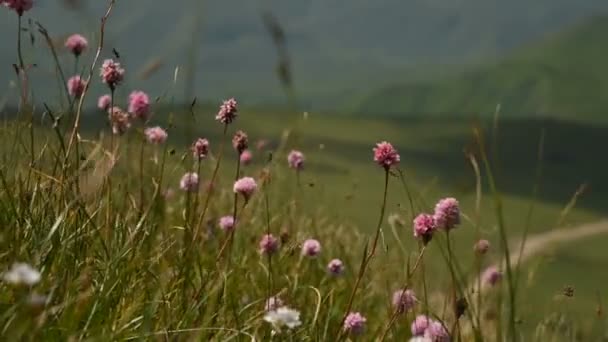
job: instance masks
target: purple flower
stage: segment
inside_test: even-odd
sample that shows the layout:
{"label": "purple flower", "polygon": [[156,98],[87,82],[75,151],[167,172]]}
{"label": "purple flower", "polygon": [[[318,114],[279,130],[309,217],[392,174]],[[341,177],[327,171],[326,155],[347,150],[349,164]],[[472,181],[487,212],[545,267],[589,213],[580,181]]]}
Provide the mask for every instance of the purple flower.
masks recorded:
{"label": "purple flower", "polygon": [[219,222],[219,226],[223,231],[228,232],[229,232],[233,230],[235,226],[235,222],[233,216],[224,216],[220,218]]}
{"label": "purple flower", "polygon": [[119,62],[115,62],[114,60],[110,59],[106,59],[103,63],[100,70],[100,75],[103,83],[107,84],[110,89],[115,89],[115,87],[121,83],[124,77],[125,71],[121,66]]}
{"label": "purple flower", "polygon": [[486,254],[488,251],[490,247],[490,243],[489,241],[484,239],[479,239],[474,246],[474,250],[477,254],[482,255]]}
{"label": "purple flower", "polygon": [[99,97],[98,102],[98,108],[105,111],[108,110],[111,105],[111,96],[107,94]]}
{"label": "purple flower", "polygon": [[250,164],[252,159],[252,154],[249,150],[245,150],[241,153],[240,158],[240,160],[241,164],[246,165]]}
{"label": "purple flower", "polygon": [[195,158],[202,159],[206,158],[209,152],[209,143],[207,139],[199,138],[192,144],[191,149]]}
{"label": "purple flower", "polygon": [[29,11],[33,6],[33,0],[5,0],[0,2],[0,5],[3,5],[16,11],[16,13],[20,16],[22,16],[24,12]]}
{"label": "purple flower", "polygon": [[145,92],[141,91],[133,91],[129,96],[129,111],[133,116],[142,120],[146,120],[148,117],[150,105],[149,98]]}
{"label": "purple flower", "polygon": [[113,134],[121,135],[125,133],[129,129],[131,125],[129,115],[124,111],[120,108],[115,106],[109,112],[109,117],[112,128]]}
{"label": "purple flower", "polygon": [[197,173],[188,172],[183,175],[180,181],[180,189],[184,191],[190,192],[194,192],[198,191],[199,178]]}
{"label": "purple flower", "polygon": [[436,224],[434,219],[432,215],[422,213],[417,216],[413,221],[414,229],[414,236],[422,239],[425,244],[431,241],[432,235],[436,228]]}
{"label": "purple flower", "polygon": [[248,148],[248,137],[246,133],[240,130],[235,133],[235,134],[232,140],[232,143],[235,150],[240,154],[245,150]]}
{"label": "purple flower", "polygon": [[276,238],[271,234],[267,234],[263,235],[259,243],[259,245],[260,253],[263,254],[267,255],[271,255],[277,252],[279,247],[279,242],[277,238]]}
{"label": "purple flower", "polygon": [[434,342],[449,342],[450,338],[449,334],[447,330],[441,322],[435,321],[431,321],[428,326],[424,333],[424,336]]}
{"label": "purple flower", "polygon": [[490,266],[484,271],[482,275],[482,279],[484,283],[489,285],[492,286],[496,285],[502,278],[502,274],[499,269],[495,266]]}
{"label": "purple flower", "polygon": [[424,335],[427,328],[431,322],[431,321],[427,316],[423,315],[418,315],[412,323],[411,325],[411,329],[412,335],[416,336],[420,336]]}
{"label": "purple flower", "polygon": [[228,124],[232,123],[237,116],[237,101],[233,98],[224,101],[220,108],[219,112],[216,116],[216,120],[224,124]]}
{"label": "purple flower", "polygon": [[384,141],[377,144],[373,150],[374,154],[374,161],[379,165],[387,169],[394,165],[398,164],[400,161],[400,157],[397,151],[390,143]]}
{"label": "purple flower", "polygon": [[342,274],[344,270],[344,266],[343,262],[339,259],[333,259],[328,263],[327,268],[328,273],[332,275],[337,276]]}
{"label": "purple flower", "polygon": [[77,57],[87,48],[88,44],[88,42],[86,38],[79,34],[73,34],[66,39],[65,46],[66,48]]}
{"label": "purple flower", "polygon": [[160,127],[156,127],[146,128],[144,132],[145,135],[148,141],[149,142],[155,144],[161,144],[165,142],[168,136],[165,130]]}
{"label": "purple flower", "polygon": [[346,333],[350,333],[355,335],[359,335],[364,332],[367,319],[358,312],[352,312],[347,315],[344,321],[343,328]]}
{"label": "purple flower", "polygon": [[305,240],[302,246],[302,250],[301,253],[303,256],[314,257],[318,256],[318,255],[321,251],[321,245],[318,240],[312,239],[307,239],[309,240]]}
{"label": "purple flower", "polygon": [[77,75],[72,77],[67,81],[67,83],[68,91],[69,95],[74,97],[76,98],[80,98],[85,88],[85,83],[81,78],[81,77]]}
{"label": "purple flower", "polygon": [[303,170],[305,158],[302,152],[296,150],[292,150],[289,154],[287,158],[288,164],[290,168],[297,170]]}
{"label": "purple flower", "polygon": [[235,182],[233,188],[234,193],[240,194],[244,197],[247,202],[249,199],[257,189],[257,185],[254,179],[250,177],[243,177]]}
{"label": "purple flower", "polygon": [[439,201],[436,205],[434,215],[437,227],[448,230],[453,228],[460,223],[460,212],[459,205],[458,201],[454,198],[444,198]]}
{"label": "purple flower", "polygon": [[398,313],[400,314],[404,313],[413,308],[417,300],[413,291],[409,289],[404,290],[398,290],[393,293],[392,299],[392,303]]}

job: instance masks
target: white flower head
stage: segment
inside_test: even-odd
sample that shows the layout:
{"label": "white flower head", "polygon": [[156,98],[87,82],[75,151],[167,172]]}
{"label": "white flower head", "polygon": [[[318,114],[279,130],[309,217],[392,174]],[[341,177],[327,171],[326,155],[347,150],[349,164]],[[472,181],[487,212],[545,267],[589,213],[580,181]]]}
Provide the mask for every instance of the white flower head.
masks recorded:
{"label": "white flower head", "polygon": [[263,319],[273,325],[273,327],[279,331],[284,325],[289,329],[295,328],[301,325],[300,316],[300,312],[296,310],[284,306],[274,310],[268,311]]}
{"label": "white flower head", "polygon": [[35,269],[27,263],[14,263],[9,271],[5,272],[2,276],[2,279],[6,282],[15,285],[21,285],[32,286],[38,283],[41,279],[41,275],[39,271]]}

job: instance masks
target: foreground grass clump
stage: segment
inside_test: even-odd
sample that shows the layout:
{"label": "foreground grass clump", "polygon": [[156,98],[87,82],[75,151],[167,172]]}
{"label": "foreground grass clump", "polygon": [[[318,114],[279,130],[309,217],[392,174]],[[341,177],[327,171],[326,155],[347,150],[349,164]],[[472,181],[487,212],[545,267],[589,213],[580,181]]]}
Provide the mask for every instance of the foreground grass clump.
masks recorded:
{"label": "foreground grass clump", "polygon": [[[45,117],[53,124],[43,128],[35,124],[28,80],[28,68],[21,54],[21,23],[32,3],[14,0],[1,2],[17,13],[17,72],[22,88],[18,119],[3,126],[0,177],[0,262],[4,267],[0,288],[2,336],[7,340],[292,340],[338,341],[347,339],[437,341],[466,340],[517,340],[530,333],[520,329],[517,302],[519,264],[512,265],[500,194],[495,187],[481,132],[477,132],[478,150],[470,156],[480,175],[482,170],[492,189],[499,239],[495,247],[483,239],[464,249],[455,243],[463,229],[475,230],[480,238],[480,208],[462,208],[457,198],[425,199],[399,167],[401,156],[391,143],[384,141],[359,152],[377,165],[377,179],[365,179],[377,185],[377,206],[366,209],[366,215],[377,217],[377,225],[363,230],[334,218],[321,201],[303,200],[310,186],[305,176],[309,160],[288,129],[281,140],[253,145],[239,124],[241,115],[236,99],[224,100],[215,116],[216,140],[193,136],[189,147],[175,142],[182,131],[176,129],[171,115],[162,123],[163,113],[155,113],[148,94],[138,90],[131,92],[127,103],[117,94],[128,74],[117,59],[98,62],[104,50],[103,33],[114,2],[103,17],[97,51],[87,72],[62,79],[66,86],[64,106],[45,107]],[[96,100],[100,112],[107,115],[107,127],[97,136],[81,129],[87,94],[93,84],[103,85],[109,93]],[[574,326],[564,324],[561,315],[547,315],[549,321],[538,329],[537,337],[542,339],[565,327],[578,334]],[[83,36],[71,36],[65,45],[77,61],[89,43]],[[386,218],[388,193],[403,194],[405,206]],[[198,114],[192,105],[190,125],[195,127]],[[61,60],[57,60],[58,73],[62,74]],[[39,25],[41,35],[49,34]]]}

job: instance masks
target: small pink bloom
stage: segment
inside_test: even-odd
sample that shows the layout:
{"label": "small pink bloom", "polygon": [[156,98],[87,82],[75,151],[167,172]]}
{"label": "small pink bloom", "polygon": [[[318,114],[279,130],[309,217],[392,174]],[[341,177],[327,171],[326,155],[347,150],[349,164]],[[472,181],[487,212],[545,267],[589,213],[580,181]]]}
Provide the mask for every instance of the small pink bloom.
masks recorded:
{"label": "small pink bloom", "polygon": [[88,42],[86,38],[79,34],[74,34],[70,36],[69,36],[66,41],[65,43],[65,47],[69,50],[77,57],[88,47]]}
{"label": "small pink bloom", "polygon": [[125,133],[131,126],[129,115],[124,111],[120,108],[115,106],[109,112],[109,117],[112,128],[113,134],[121,135]]}
{"label": "small pink bloom", "polygon": [[350,333],[355,335],[359,335],[364,332],[367,319],[362,315],[358,312],[350,312],[344,321],[343,328],[346,333]]}
{"label": "small pink bloom", "polygon": [[168,136],[165,130],[160,127],[156,127],[146,128],[144,132],[145,135],[148,141],[149,142],[155,144],[161,144],[165,142]]}
{"label": "small pink bloom", "polygon": [[76,98],[80,98],[85,88],[85,83],[81,78],[81,77],[77,75],[70,78],[67,83],[69,95],[74,97]]}
{"label": "small pink bloom", "polygon": [[423,242],[426,244],[432,239],[432,235],[436,228],[436,224],[434,219],[431,215],[422,213],[418,215],[413,221],[414,229],[414,236],[418,238],[422,238]]}
{"label": "small pink bloom", "polygon": [[149,98],[145,92],[141,91],[133,91],[129,96],[129,111],[133,116],[142,120],[146,120],[148,118],[150,105]]}
{"label": "small pink bloom", "polygon": [[190,192],[194,192],[198,191],[198,189],[199,179],[198,174],[190,172],[183,175],[180,181],[180,189],[184,191]]}
{"label": "small pink bloom", "polygon": [[432,320],[429,324],[427,328],[424,333],[424,336],[434,342],[449,342],[450,338],[449,334],[447,330],[441,322],[436,321]]}
{"label": "small pink bloom", "polygon": [[107,84],[112,90],[121,83],[124,77],[125,71],[121,66],[119,62],[115,62],[114,60],[110,59],[106,59],[103,63],[100,70],[100,75],[103,83]]}
{"label": "small pink bloom", "polygon": [[268,298],[265,303],[265,311],[270,311],[275,310],[284,305],[283,301],[277,296],[273,296]]}
{"label": "small pink bloom", "polygon": [[246,149],[248,148],[248,137],[246,133],[240,130],[235,133],[235,134],[232,140],[232,143],[235,150],[240,154]]}
{"label": "small pink bloom", "polygon": [[263,254],[267,255],[271,255],[277,252],[279,247],[279,242],[277,238],[276,238],[271,234],[265,234],[260,241],[259,244],[260,253]]}
{"label": "small pink bloom", "polygon": [[339,259],[333,259],[328,263],[327,268],[328,273],[332,275],[337,276],[342,274],[344,270],[344,266],[343,262]]}
{"label": "small pink bloom", "polygon": [[446,198],[440,200],[436,205],[434,215],[435,220],[438,228],[446,229],[447,230],[456,227],[456,225],[460,224],[460,212],[459,205],[458,201],[454,198]]}
{"label": "small pink bloom", "polygon": [[228,232],[229,232],[233,230],[235,226],[235,222],[233,216],[224,216],[220,218],[219,222],[219,226],[223,231]]}
{"label": "small pink bloom", "polygon": [[416,303],[417,299],[413,290],[408,289],[406,290],[398,290],[393,293],[392,299],[392,303],[398,313],[400,314],[404,313],[413,308]]}
{"label": "small pink bloom", "polygon": [[111,105],[111,96],[107,94],[99,97],[98,102],[98,108],[105,111],[108,110]]}
{"label": "small pink bloom", "polygon": [[224,101],[220,108],[219,112],[216,116],[216,120],[224,124],[229,124],[233,122],[237,116],[237,101],[233,98]]}
{"label": "small pink bloom", "polygon": [[411,327],[411,331],[413,336],[423,336],[428,327],[431,322],[431,321],[427,316],[423,315],[418,315],[412,323]]}
{"label": "small pink bloom", "polygon": [[318,240],[313,239],[309,239],[303,242],[301,254],[304,256],[312,257],[316,257],[321,251],[321,245]]}
{"label": "small pink bloom", "polygon": [[492,286],[496,285],[502,278],[502,274],[499,269],[495,266],[490,266],[484,271],[482,275],[482,279],[484,283],[489,285]]}
{"label": "small pink bloom", "polygon": [[477,242],[474,247],[475,252],[480,255],[483,255],[487,253],[490,247],[490,243],[488,240],[482,239],[478,241]]}
{"label": "small pink bloom", "polygon": [[390,143],[384,141],[377,144],[373,150],[374,154],[374,161],[379,165],[387,169],[394,165],[398,164],[400,161],[400,157],[397,151]]}
{"label": "small pink bloom", "polygon": [[257,188],[257,184],[253,178],[249,177],[243,177],[235,182],[234,184],[233,191],[236,193],[240,194],[244,197],[246,201],[251,197],[256,190]]}
{"label": "small pink bloom", "polygon": [[206,158],[209,152],[209,143],[207,139],[199,138],[192,144],[191,149],[195,158],[202,159]]}
{"label": "small pink bloom", "polygon": [[288,164],[290,168],[298,170],[303,170],[305,158],[302,152],[296,150],[292,150],[289,154],[287,158]]}
{"label": "small pink bloom", "polygon": [[240,160],[241,164],[246,165],[250,164],[252,159],[252,154],[249,150],[245,150],[241,153],[240,158]]}
{"label": "small pink bloom", "polygon": [[25,12],[30,10],[33,6],[33,0],[6,0],[2,2],[0,2],[0,4],[1,4],[5,6],[14,10],[20,16],[22,16]]}

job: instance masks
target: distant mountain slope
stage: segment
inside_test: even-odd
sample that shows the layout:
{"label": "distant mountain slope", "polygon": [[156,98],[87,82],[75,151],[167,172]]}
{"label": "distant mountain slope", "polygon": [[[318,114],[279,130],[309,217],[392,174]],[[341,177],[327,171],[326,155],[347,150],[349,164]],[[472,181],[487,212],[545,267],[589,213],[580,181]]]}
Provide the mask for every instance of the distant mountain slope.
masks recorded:
{"label": "distant mountain slope", "polygon": [[[424,64],[448,63],[457,64],[502,54],[514,47],[567,27],[577,20],[608,9],[608,1],[604,0],[365,0],[318,0],[296,1],[274,0],[249,1],[243,0],[119,0],[108,24],[108,50],[103,56],[109,56],[110,48],[115,47],[120,51],[130,74],[129,86],[146,89],[157,95],[171,88],[175,66],[181,66],[178,95],[189,71],[184,68],[193,55],[197,69],[194,79],[198,98],[214,99],[232,94],[252,103],[284,98],[275,74],[276,51],[260,18],[263,9],[273,12],[283,27],[291,56],[295,82],[302,101],[311,106],[335,106],[352,94],[398,80],[402,76],[397,71]],[[59,36],[79,31],[93,38],[97,35],[99,19],[107,2],[102,0],[69,0],[85,4],[78,10],[69,10],[64,7],[66,0],[36,0],[35,8],[26,16],[44,23],[51,32]],[[0,62],[0,94],[9,80],[14,78],[10,65],[15,61],[15,51],[11,47],[14,40],[16,20],[13,14],[0,8],[0,39],[3,43]],[[35,51],[26,47],[26,57],[40,65],[34,76],[40,84],[37,94],[42,96],[51,89],[52,66],[39,40]],[[163,68],[149,80],[139,80],[132,76],[145,64],[159,58],[163,63]]]}
{"label": "distant mountain slope", "polygon": [[492,114],[495,107],[500,103],[503,115],[536,115],[562,117],[585,120],[608,119],[608,73],[606,33],[608,29],[608,16],[592,18],[570,30],[551,36],[543,43],[524,48],[496,64],[478,67],[458,75],[431,82],[398,84],[383,88],[366,97],[357,109],[364,113],[379,113],[395,115],[416,114]]}

